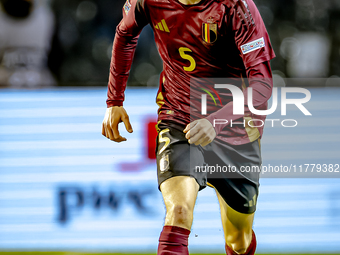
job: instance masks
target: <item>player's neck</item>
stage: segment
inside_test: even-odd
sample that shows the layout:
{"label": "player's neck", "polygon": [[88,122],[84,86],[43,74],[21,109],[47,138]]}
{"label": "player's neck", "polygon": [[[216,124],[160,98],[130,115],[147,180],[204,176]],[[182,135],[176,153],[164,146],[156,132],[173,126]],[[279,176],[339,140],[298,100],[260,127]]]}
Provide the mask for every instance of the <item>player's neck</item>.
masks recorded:
{"label": "player's neck", "polygon": [[178,0],[179,2],[185,5],[192,5],[197,4],[203,0]]}

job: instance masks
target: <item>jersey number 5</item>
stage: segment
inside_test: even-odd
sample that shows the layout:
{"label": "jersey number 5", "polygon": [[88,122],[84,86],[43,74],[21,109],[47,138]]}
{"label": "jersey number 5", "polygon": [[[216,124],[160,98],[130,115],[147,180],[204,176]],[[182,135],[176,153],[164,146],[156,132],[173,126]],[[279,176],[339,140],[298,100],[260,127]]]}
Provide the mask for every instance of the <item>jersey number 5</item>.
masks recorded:
{"label": "jersey number 5", "polygon": [[183,66],[183,69],[188,72],[190,72],[194,70],[195,70],[196,66],[196,63],[193,57],[187,54],[186,52],[191,52],[193,51],[186,47],[182,47],[180,48],[179,49],[179,53],[182,58],[186,60],[190,61],[190,66],[186,67],[187,66]]}
{"label": "jersey number 5", "polygon": [[171,131],[169,129],[165,129],[163,130],[159,133],[159,143],[166,143],[163,146],[159,151],[159,155],[167,148],[170,142],[170,138],[166,136],[162,136],[166,133]]}

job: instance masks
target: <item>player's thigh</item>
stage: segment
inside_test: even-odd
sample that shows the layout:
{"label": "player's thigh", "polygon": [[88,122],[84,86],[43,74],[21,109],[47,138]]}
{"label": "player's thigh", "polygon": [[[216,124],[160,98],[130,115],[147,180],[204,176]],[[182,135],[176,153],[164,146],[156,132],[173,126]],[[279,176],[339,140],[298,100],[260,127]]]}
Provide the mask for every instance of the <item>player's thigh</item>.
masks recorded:
{"label": "player's thigh", "polygon": [[[193,178],[199,186],[199,190],[200,190],[206,187],[207,173],[205,172],[197,171],[196,166],[204,166],[204,158],[202,148],[199,146],[189,144],[183,132],[184,127],[180,127],[176,128],[163,125],[158,135],[157,140],[156,156],[157,160],[157,174],[159,187],[169,179],[180,176],[185,177],[193,177],[188,179],[191,183]],[[168,182],[172,183],[173,181]]]}
{"label": "player's thigh", "polygon": [[222,223],[224,231],[226,236],[238,232],[251,233],[255,213],[248,214],[242,213],[239,212],[230,207],[225,201],[223,197],[219,194],[219,192],[215,189],[219,202],[221,214]]}
{"label": "player's thigh", "polygon": [[166,208],[166,212],[165,225],[177,226],[189,229],[191,228],[194,207],[198,191],[206,186],[206,181],[207,177],[205,173],[196,170],[195,165],[202,166],[204,163],[203,153],[201,147],[189,144],[183,132],[185,127],[171,127],[166,125],[162,125],[157,140],[157,147],[156,151],[157,155],[157,169],[159,189],[161,190]]}
{"label": "player's thigh", "polygon": [[251,214],[255,212],[256,208],[257,199],[259,192],[259,177],[260,173],[259,171],[251,172],[246,172],[242,171],[242,167],[247,166],[250,168],[256,169],[261,166],[261,155],[258,141],[240,146],[233,146],[223,143],[214,143],[211,150],[205,158],[208,165],[213,165],[218,166],[226,171],[217,172],[208,175],[208,182],[218,191],[219,195],[223,198],[224,202],[236,212],[243,214]]}

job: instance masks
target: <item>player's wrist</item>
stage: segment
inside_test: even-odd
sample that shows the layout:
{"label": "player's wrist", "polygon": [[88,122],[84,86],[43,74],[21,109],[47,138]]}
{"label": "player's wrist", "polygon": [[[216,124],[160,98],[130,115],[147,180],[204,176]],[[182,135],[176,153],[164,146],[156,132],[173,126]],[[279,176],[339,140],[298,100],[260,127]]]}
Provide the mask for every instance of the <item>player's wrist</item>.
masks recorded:
{"label": "player's wrist", "polygon": [[106,101],[107,105],[107,109],[108,108],[116,106],[123,106],[123,100],[108,100]]}

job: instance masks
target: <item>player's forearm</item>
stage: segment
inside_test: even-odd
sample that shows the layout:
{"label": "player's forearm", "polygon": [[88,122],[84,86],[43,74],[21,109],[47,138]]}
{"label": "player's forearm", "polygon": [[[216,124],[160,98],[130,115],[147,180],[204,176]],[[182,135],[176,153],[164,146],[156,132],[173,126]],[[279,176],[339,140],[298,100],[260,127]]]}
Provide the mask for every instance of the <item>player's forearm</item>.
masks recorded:
{"label": "player's forearm", "polygon": [[[267,103],[272,94],[273,84],[271,68],[269,62],[264,62],[252,68],[247,70],[247,75],[249,82],[249,87],[252,88],[253,93],[252,100],[252,104],[255,108]],[[249,91],[248,89],[244,91],[245,102],[245,106],[248,106],[248,101]]]}
{"label": "player's forearm", "polygon": [[[272,76],[269,62],[265,62],[247,70],[247,74],[249,81],[249,87],[252,88],[252,102],[254,107],[256,108],[263,105],[267,103],[267,102],[271,96],[273,87]],[[210,121],[213,125],[217,134],[219,134],[225,126],[230,124],[224,124],[214,125],[214,120],[219,119],[228,120],[229,123],[243,117],[245,115],[233,115],[233,100],[219,110],[214,113],[210,114],[206,119]],[[251,114],[251,113],[248,107],[248,103],[249,89],[244,90],[244,103],[245,101],[244,110],[244,114]]]}
{"label": "player's forearm", "polygon": [[124,94],[132,63],[134,54],[139,36],[132,36],[121,31],[118,25],[113,45],[112,55],[110,67],[110,73],[108,85],[108,98],[106,102],[108,107],[117,106],[122,106],[124,99]]}

